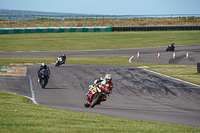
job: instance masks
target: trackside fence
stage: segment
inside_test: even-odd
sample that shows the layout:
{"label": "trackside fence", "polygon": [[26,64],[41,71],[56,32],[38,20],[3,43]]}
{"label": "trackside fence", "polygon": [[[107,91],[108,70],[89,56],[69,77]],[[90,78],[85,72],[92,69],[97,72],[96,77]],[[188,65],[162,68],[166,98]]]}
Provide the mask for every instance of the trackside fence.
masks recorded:
{"label": "trackside fence", "polygon": [[163,26],[184,25],[200,25],[200,14],[175,14],[153,15],[56,15],[5,15],[7,14],[3,15],[0,14],[0,28],[5,28],[12,27],[10,28],[23,27],[97,27],[102,26],[111,27],[130,26],[128,27],[135,26]]}

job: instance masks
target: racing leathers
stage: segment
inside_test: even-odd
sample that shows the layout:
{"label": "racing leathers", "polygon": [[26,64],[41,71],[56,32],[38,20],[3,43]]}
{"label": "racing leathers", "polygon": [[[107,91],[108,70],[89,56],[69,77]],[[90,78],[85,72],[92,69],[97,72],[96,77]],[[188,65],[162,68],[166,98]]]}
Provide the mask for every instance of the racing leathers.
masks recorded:
{"label": "racing leathers", "polygon": [[45,64],[42,63],[42,64],[39,68],[37,72],[38,76],[38,82],[40,82],[40,72],[42,69],[46,69],[48,72],[48,78],[49,80],[50,71],[49,67]]}
{"label": "racing leathers", "polygon": [[[88,95],[88,99],[90,102],[91,103],[92,98],[95,93],[95,88],[97,87],[103,91],[108,94],[111,94],[112,93],[113,83],[111,82],[107,83],[109,82],[106,83],[106,80],[102,78],[96,80],[93,82],[97,84],[92,85],[88,86],[90,87],[89,91],[91,91],[85,95]],[[103,101],[106,101],[107,97],[106,95],[103,97]]]}
{"label": "racing leathers", "polygon": [[56,64],[58,61],[62,63],[63,63],[63,60],[61,56],[60,56],[58,57],[57,58]]}
{"label": "racing leathers", "polygon": [[59,57],[63,58],[62,59],[62,63],[65,64],[66,58],[65,54]]}

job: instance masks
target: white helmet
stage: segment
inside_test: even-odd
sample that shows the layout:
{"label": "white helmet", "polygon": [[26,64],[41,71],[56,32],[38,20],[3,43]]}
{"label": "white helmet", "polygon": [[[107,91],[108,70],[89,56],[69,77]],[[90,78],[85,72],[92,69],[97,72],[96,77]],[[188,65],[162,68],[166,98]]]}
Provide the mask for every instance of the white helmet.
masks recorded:
{"label": "white helmet", "polygon": [[109,83],[112,81],[112,75],[110,74],[106,74],[105,77],[106,82]]}
{"label": "white helmet", "polygon": [[43,67],[47,65],[44,63],[42,63],[41,66],[43,66]]}

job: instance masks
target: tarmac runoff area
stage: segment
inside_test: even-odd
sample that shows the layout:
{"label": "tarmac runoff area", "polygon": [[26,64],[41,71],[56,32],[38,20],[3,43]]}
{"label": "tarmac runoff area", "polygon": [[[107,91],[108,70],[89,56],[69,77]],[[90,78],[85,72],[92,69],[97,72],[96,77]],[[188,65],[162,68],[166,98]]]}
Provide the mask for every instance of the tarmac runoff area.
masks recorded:
{"label": "tarmac runoff area", "polygon": [[[50,107],[58,108],[82,112],[87,112],[133,119],[168,123],[194,126],[196,127],[200,127],[200,87],[183,81],[178,80],[145,70],[146,69],[132,66],[110,66],[88,65],[75,65],[65,64],[59,67],[55,67],[55,64],[48,64],[51,71],[49,82],[44,90],[42,89],[37,81],[37,71],[40,64],[20,65],[14,63],[9,73],[15,75],[15,76],[9,75],[0,75],[0,90],[17,94],[29,97],[38,104]],[[113,81],[114,87],[113,92],[106,101],[92,109],[83,107],[86,99],[85,95],[88,90],[88,86],[93,83],[95,79],[105,75],[107,73],[111,73],[113,77]],[[169,61],[173,59],[171,56],[165,58],[161,56],[162,62],[178,64],[184,64],[184,62],[189,65],[196,64],[199,59],[199,45],[195,45],[193,49],[191,45],[186,51],[179,49],[184,49],[188,47],[177,48],[177,54],[178,60]],[[158,51],[163,48],[154,49],[152,48],[148,48],[144,49],[137,49],[119,50],[119,55],[115,53],[118,50],[113,50],[112,55],[122,56],[128,56],[130,57],[139,50],[141,58],[133,58],[132,61],[142,61],[143,59],[154,58]],[[69,56],[92,56],[91,52],[96,55],[100,54],[101,55],[109,54],[109,50],[105,50],[105,54],[103,54],[103,50],[99,52],[83,51],[77,52],[79,51],[70,52]],[[59,55],[64,52],[47,52],[47,56],[54,56]],[[25,71],[26,76],[17,76],[20,71]],[[190,60],[185,59],[185,54],[188,50]],[[11,56],[17,53],[14,53],[6,55],[4,51],[3,56]],[[166,55],[172,55],[172,52],[167,52]],[[35,56],[36,52],[32,55]]]}

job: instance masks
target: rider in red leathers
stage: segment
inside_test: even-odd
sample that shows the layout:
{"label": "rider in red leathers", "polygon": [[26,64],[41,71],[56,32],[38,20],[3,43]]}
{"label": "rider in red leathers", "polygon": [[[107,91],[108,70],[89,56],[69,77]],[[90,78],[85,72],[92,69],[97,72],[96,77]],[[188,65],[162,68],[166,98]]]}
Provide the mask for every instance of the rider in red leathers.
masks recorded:
{"label": "rider in red leathers", "polygon": [[[103,91],[109,94],[113,93],[112,92],[113,84],[111,81],[112,81],[112,77],[111,74],[107,74],[106,73],[105,78],[102,78],[101,76],[101,78],[94,81],[95,84],[98,84],[95,86],[90,85],[92,86],[90,86],[92,90],[90,90],[92,91],[88,93],[90,93],[88,97],[88,99],[91,103],[92,98],[95,93],[94,89],[96,88],[94,87],[97,87]],[[103,98],[103,101],[106,101],[107,97],[105,95]]]}

